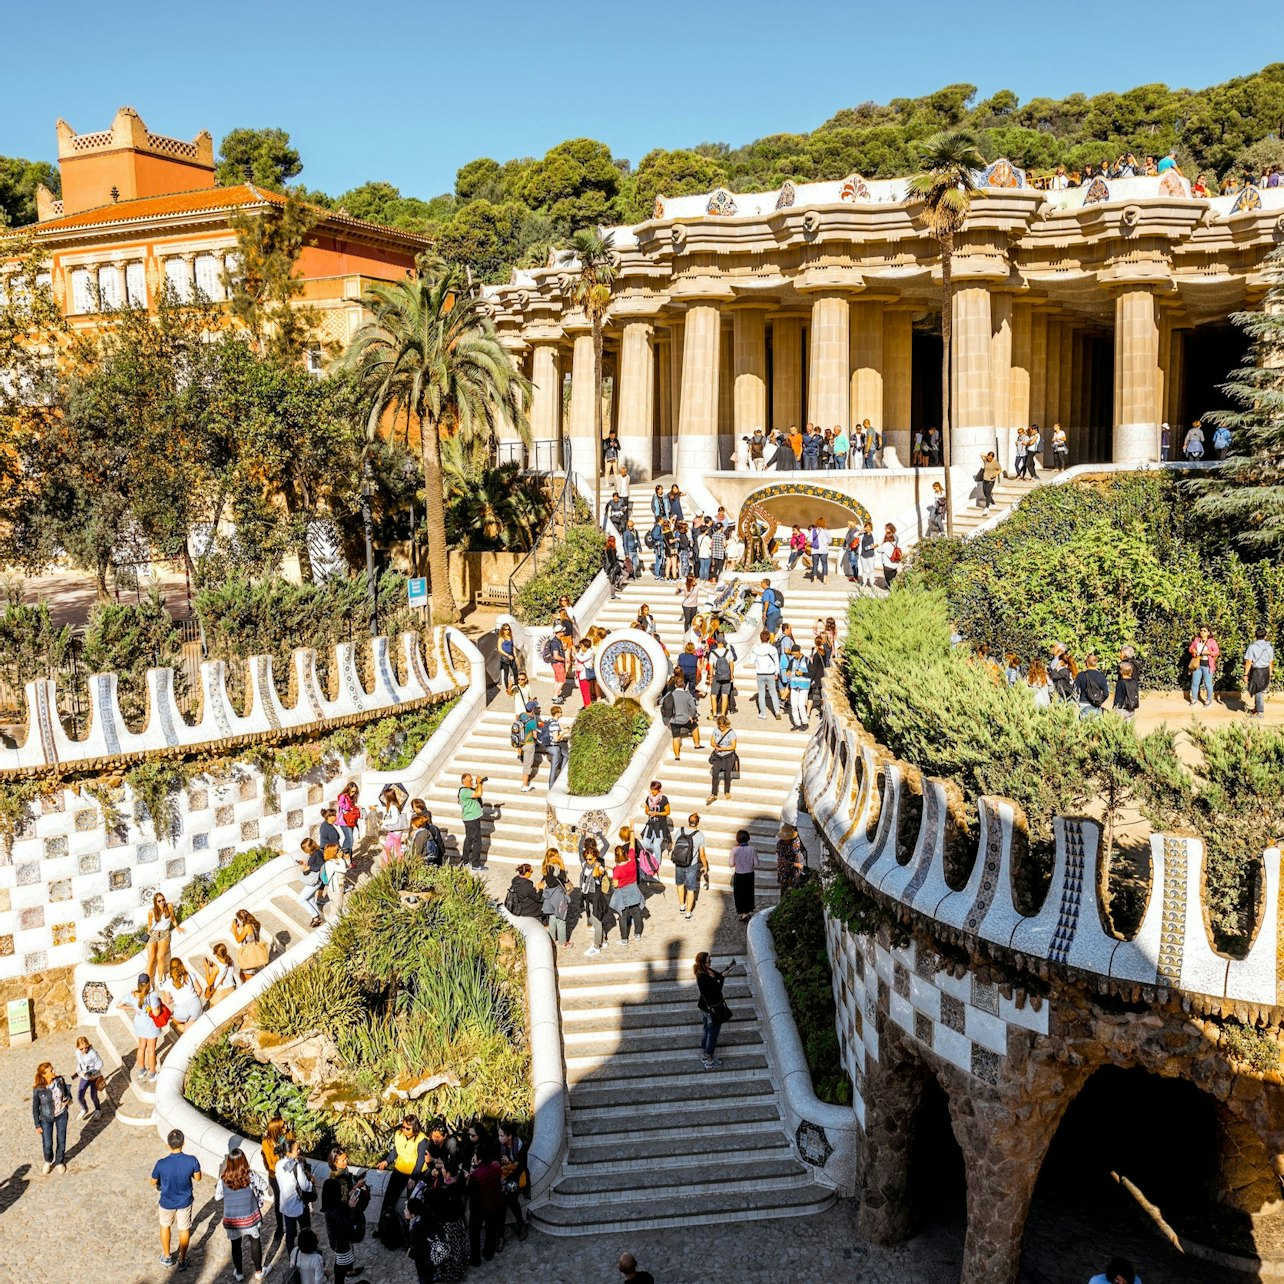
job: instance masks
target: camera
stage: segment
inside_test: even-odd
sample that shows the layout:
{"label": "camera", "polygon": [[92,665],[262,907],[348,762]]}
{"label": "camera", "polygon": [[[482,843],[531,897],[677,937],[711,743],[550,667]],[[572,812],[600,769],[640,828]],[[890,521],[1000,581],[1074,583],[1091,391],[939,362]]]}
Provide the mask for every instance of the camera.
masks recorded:
{"label": "camera", "polygon": [[487,783],[489,776],[480,776],[478,783],[483,784]]}

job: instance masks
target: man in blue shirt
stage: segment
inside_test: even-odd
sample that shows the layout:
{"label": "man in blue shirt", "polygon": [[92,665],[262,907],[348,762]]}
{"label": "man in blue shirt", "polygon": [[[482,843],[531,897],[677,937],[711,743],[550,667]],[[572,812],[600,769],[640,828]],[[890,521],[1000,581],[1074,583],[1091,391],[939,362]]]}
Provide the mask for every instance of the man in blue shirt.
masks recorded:
{"label": "man in blue shirt", "polygon": [[[201,1180],[201,1169],[198,1159],[182,1152],[185,1139],[182,1130],[174,1129],[169,1132],[167,1139],[170,1153],[155,1163],[150,1181],[159,1194],[159,1219],[162,1266],[177,1266],[180,1271],[187,1269],[187,1259],[194,1202],[193,1182]],[[171,1252],[171,1227],[178,1230],[178,1258]]]}
{"label": "man in blue shirt", "polygon": [[779,630],[782,618],[782,612],[779,595],[768,579],[762,579],[761,584],[761,602],[763,615],[762,620],[763,628],[774,637]]}

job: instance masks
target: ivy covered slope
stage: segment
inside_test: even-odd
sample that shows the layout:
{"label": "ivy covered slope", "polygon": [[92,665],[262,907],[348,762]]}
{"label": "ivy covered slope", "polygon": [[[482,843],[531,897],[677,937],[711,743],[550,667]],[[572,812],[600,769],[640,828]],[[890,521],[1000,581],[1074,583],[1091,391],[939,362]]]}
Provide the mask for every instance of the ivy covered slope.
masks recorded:
{"label": "ivy covered slope", "polygon": [[[241,1134],[258,1138],[278,1111],[313,1154],[338,1141],[359,1165],[378,1163],[408,1103],[395,1089],[411,1093],[426,1079],[444,1075],[444,1083],[410,1099],[420,1114],[442,1114],[454,1124],[475,1118],[525,1120],[530,1117],[530,1059],[524,1022],[525,957],[520,940],[496,912],[483,885],[463,871],[400,861],[378,872],[350,895],[329,942],[312,958],[265,990],[237,1030],[226,1030],[197,1054],[189,1068],[185,1091],[192,1104]],[[314,1057],[311,1071],[290,1073],[267,1058],[275,1047],[308,1037]]]}
{"label": "ivy covered slope", "polygon": [[650,719],[635,700],[623,699],[611,704],[598,700],[579,713],[571,727],[568,763],[568,790],[572,796],[598,796],[610,791],[627,768],[637,747],[641,744],[651,725]]}
{"label": "ivy covered slope", "polygon": [[579,598],[601,569],[607,539],[604,534],[589,522],[569,526],[563,539],[555,545],[548,557],[518,592],[515,608],[517,618],[528,625],[541,626],[553,624],[557,620],[559,599],[565,595],[573,602]]}

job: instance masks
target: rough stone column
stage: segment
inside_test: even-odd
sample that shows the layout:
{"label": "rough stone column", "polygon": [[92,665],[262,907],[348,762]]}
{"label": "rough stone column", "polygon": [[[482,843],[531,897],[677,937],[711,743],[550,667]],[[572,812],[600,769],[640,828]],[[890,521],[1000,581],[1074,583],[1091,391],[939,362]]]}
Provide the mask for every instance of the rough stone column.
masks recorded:
{"label": "rough stone column", "polygon": [[951,459],[954,464],[974,472],[981,455],[994,447],[994,423],[991,390],[991,292],[986,285],[963,284],[955,293],[953,301],[951,414]]}
{"label": "rough stone column", "polygon": [[719,388],[717,421],[718,435],[718,468],[723,469],[732,469],[735,447],[739,444],[734,433],[734,387],[735,381],[734,340],[731,325],[722,325],[719,344]]}
{"label": "rough stone column", "polygon": [[773,370],[772,405],[772,427],[784,433],[802,422],[802,319],[793,315],[774,318],[772,325],[773,340],[772,351]]}
{"label": "rough stone column", "polygon": [[885,444],[894,448],[902,466],[909,466],[911,462],[912,344],[912,317],[908,309],[885,310],[883,314],[883,420]]}
{"label": "rough stone column", "polygon": [[717,304],[698,302],[690,307],[686,315],[681,377],[681,402],[674,462],[674,470],[680,483],[716,470],[718,466],[718,427],[721,326],[721,311]]}
{"label": "rough stone column", "polygon": [[1031,318],[1031,329],[1030,400],[1026,426],[1032,423],[1038,423],[1040,427],[1050,429],[1046,413],[1048,342],[1048,320],[1046,314],[1038,310],[1033,310]]}
{"label": "rough stone column", "polygon": [[813,302],[810,332],[808,418],[823,430],[850,426],[850,408],[849,371],[850,351],[849,300],[846,294],[819,294]]}
{"label": "rough stone column", "polygon": [[623,327],[619,359],[620,377],[618,381],[619,413],[619,436],[621,447],[622,465],[634,479],[649,479],[652,471],[655,415],[655,364],[651,341],[652,326],[644,321],[633,321]]}
{"label": "rough stone column", "polygon": [[991,327],[990,348],[991,370],[991,399],[994,433],[999,443],[999,460],[1009,472],[1013,466],[1014,425],[1010,418],[1010,387],[1013,359],[1013,341],[1012,320],[1013,302],[1011,294],[1006,292],[996,292],[991,295]]}
{"label": "rough stone column", "polygon": [[733,311],[734,360],[733,374],[734,424],[735,445],[739,445],[742,437],[752,435],[755,430],[769,428],[767,415],[766,346],[766,314],[760,307],[740,306]]}
{"label": "rough stone column", "polygon": [[886,394],[885,381],[886,353],[882,303],[861,299],[850,304],[850,328],[849,425],[869,420],[872,427],[881,430],[886,427]]}
{"label": "rough stone column", "polygon": [[1011,331],[1011,360],[1008,384],[1008,424],[1013,429],[1025,427],[1031,422],[1033,341],[1031,305],[1027,302],[1013,300]]}
{"label": "rough stone column", "polygon": [[533,349],[532,370],[533,394],[531,414],[531,430],[533,442],[559,442],[561,438],[561,416],[562,382],[559,353],[555,344],[547,342],[536,342]]}
{"label": "rough stone column", "polygon": [[1114,418],[1112,457],[1115,462],[1137,462],[1158,459],[1160,332],[1156,301],[1149,286],[1122,288],[1116,300]]}
{"label": "rough stone column", "polygon": [[571,467],[582,479],[593,480],[595,466],[594,445],[596,385],[594,379],[594,361],[592,333],[582,333],[575,336],[573,344],[571,396],[569,410],[569,436],[571,456]]}

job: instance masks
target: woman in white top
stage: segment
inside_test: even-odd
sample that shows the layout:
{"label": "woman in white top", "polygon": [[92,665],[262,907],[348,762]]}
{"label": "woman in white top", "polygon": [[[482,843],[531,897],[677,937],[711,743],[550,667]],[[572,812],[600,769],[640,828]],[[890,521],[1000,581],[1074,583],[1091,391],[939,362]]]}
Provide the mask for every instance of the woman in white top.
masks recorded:
{"label": "woman in white top", "polygon": [[289,1257],[290,1264],[298,1269],[300,1284],[324,1284],[331,1277],[325,1266],[325,1259],[320,1251],[316,1233],[306,1226],[299,1233],[297,1249]]}
{"label": "woman in white top", "polygon": [[314,1186],[308,1162],[302,1155],[300,1141],[290,1140],[285,1157],[278,1162],[275,1174],[280,1194],[279,1207],[285,1222],[285,1246],[288,1258],[293,1251],[307,1207],[302,1195],[313,1190]]}
{"label": "woman in white top", "polygon": [[205,995],[208,1005],[212,1007],[237,988],[238,980],[237,970],[227,946],[220,941],[213,946],[213,958],[204,959],[205,983]]}
{"label": "woman in white top", "polygon": [[177,911],[169,904],[164,894],[158,891],[154,894],[152,906],[147,917],[148,939],[146,950],[146,961],[149,975],[154,979],[157,985],[164,985],[169,964],[172,932],[176,929],[182,933],[185,929],[179,924]]}
{"label": "woman in white top", "polygon": [[203,1009],[202,998],[182,961],[174,958],[169,965],[169,978],[164,990],[164,995],[171,1010],[173,1025],[180,1034],[199,1017]]}
{"label": "woman in white top", "polygon": [[884,537],[877,550],[877,559],[883,574],[886,588],[890,590],[899,570],[900,560],[900,553],[896,529],[893,524],[888,523],[885,527]]}
{"label": "woman in white top", "polygon": [[130,1000],[121,1002],[117,1005],[120,1010],[131,1014],[134,1034],[138,1042],[135,1071],[144,1083],[156,1077],[156,1042],[161,1030],[152,1018],[152,1011],[161,1001],[152,989],[151,978],[146,974],[140,974],[137,978],[137,988],[132,992]]}

